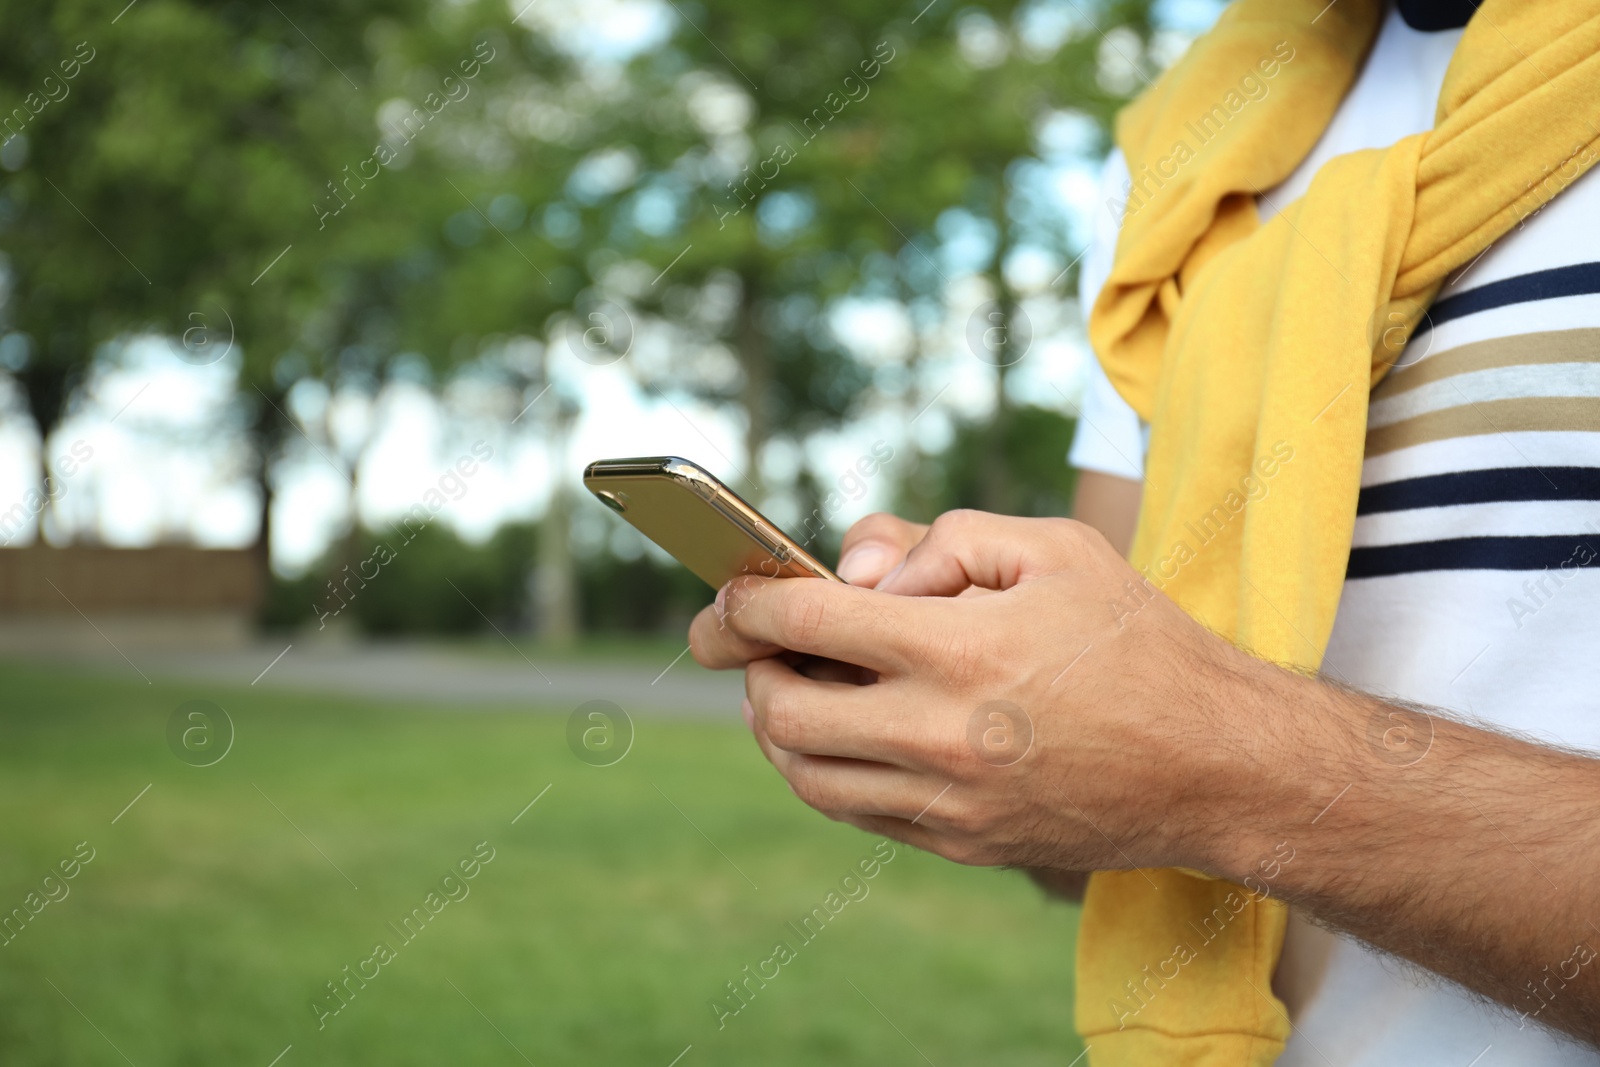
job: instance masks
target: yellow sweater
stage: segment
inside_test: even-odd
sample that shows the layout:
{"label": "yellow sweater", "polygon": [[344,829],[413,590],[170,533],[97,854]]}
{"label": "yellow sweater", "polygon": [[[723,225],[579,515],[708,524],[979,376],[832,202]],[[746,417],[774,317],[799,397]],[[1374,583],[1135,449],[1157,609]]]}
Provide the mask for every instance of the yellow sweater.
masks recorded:
{"label": "yellow sweater", "polygon": [[[1600,124],[1600,0],[1484,0],[1465,32],[1444,81],[1433,131],[1332,160],[1318,172],[1307,194],[1262,226],[1255,197],[1285,179],[1308,154],[1352,84],[1386,10],[1380,0],[1235,0],[1212,31],[1120,117],[1116,136],[1134,179],[1110,277],[1091,311],[1090,339],[1110,379],[1152,430],[1134,562],[1194,617],[1269,661],[1317,669],[1333,623],[1352,537],[1370,392],[1396,354],[1392,329],[1417,322],[1448,274],[1468,263],[1595,160]],[[1089,884],[1079,942],[1077,1017],[1094,1065],[1266,1065],[1276,1060],[1291,1027],[1270,986],[1287,921],[1284,905],[1225,882],[1165,870],[1095,873]],[[1204,547],[1185,545],[1183,525],[1221,506],[1236,516]],[[1243,478],[1289,450],[1264,496],[1241,498]],[[1300,813],[1275,813],[1275,822],[1296,826]]]}

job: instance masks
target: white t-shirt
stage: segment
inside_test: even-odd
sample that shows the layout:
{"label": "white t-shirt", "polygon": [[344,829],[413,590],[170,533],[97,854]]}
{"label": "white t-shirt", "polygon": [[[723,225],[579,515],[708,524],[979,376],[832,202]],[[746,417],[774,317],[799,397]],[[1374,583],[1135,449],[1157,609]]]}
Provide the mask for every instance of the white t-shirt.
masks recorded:
{"label": "white t-shirt", "polygon": [[[1389,376],[1374,390],[1352,556],[1323,671],[1362,689],[1452,711],[1489,725],[1572,747],[1600,751],[1600,261],[1600,175],[1591,171],[1449,282]],[[1508,1009],[1349,937],[1327,933],[1297,918],[1291,924],[1280,972],[1292,992],[1294,1033],[1279,1063],[1288,1067],[1556,1067],[1600,1065],[1600,1053],[1542,1028],[1536,1014],[1555,990]],[[1321,164],[1337,155],[1386,144],[1431,128],[1440,86],[1461,31],[1418,32],[1391,11],[1362,73],[1313,152],[1298,171],[1257,205],[1266,218],[1304,193]],[[1148,438],[1137,417],[1095,366],[1069,460],[1076,467],[1139,478]],[[1119,220],[1103,209],[1082,273],[1084,307],[1090,306],[1109,272]],[[1121,198],[1127,166],[1116,154],[1108,162],[1101,199]],[[1478,842],[1486,863],[1524,862],[1504,839]],[[1571,931],[1573,941],[1596,936],[1588,929]]]}

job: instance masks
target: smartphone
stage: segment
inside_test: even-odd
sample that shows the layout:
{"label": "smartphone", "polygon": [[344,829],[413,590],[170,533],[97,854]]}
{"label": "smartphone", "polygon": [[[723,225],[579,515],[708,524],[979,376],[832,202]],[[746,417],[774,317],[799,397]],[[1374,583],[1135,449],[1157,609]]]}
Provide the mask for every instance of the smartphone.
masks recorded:
{"label": "smartphone", "polygon": [[811,577],[843,582],[835,574],[704,468],[686,459],[667,456],[600,460],[589,464],[584,471],[584,485],[602,502],[715,589],[744,574],[772,577]]}

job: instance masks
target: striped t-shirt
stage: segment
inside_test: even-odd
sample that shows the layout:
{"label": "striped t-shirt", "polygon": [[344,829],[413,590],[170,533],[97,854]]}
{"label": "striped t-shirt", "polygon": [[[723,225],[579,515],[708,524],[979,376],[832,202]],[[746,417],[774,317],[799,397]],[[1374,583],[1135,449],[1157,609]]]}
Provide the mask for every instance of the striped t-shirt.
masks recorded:
{"label": "striped t-shirt", "polygon": [[[1551,743],[1600,751],[1600,242],[1600,173],[1591,171],[1450,280],[1371,399],[1368,437],[1349,570],[1324,666],[1324,672],[1366,690],[1428,705]],[[1535,993],[1511,1010],[1492,1006],[1460,987],[1365,945],[1299,921],[1292,922],[1279,974],[1295,1027],[1280,1065],[1532,1066],[1600,1065],[1600,1055],[1540,1027]],[[1384,144],[1431,127],[1435,100],[1459,32],[1420,33],[1390,15],[1365,69],[1316,149],[1297,173],[1258,204],[1264,217],[1303,193],[1317,167],[1334,155]],[[1078,467],[1138,478],[1147,438],[1137,418],[1095,368],[1069,462]],[[1115,243],[1116,220],[1106,218],[1085,260],[1083,299],[1087,308],[1103,283]],[[1124,186],[1126,166],[1114,155],[1106,170],[1107,200]],[[1478,843],[1490,858],[1515,846],[1492,839]]]}

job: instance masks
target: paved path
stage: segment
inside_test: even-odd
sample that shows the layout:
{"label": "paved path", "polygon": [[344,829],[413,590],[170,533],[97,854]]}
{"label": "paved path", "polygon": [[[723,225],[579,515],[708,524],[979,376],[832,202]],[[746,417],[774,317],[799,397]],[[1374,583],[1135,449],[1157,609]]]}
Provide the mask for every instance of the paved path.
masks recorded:
{"label": "paved path", "polygon": [[298,637],[292,644],[286,639],[224,650],[173,650],[123,646],[127,659],[113,649],[84,646],[72,654],[49,658],[94,670],[98,674],[160,678],[277,690],[342,694],[430,704],[447,709],[492,706],[564,713],[589,700],[609,700],[631,713],[726,718],[736,722],[743,691],[742,674],[705,671],[686,654],[676,661],[602,660],[588,657],[560,663],[545,651],[530,663],[506,647],[504,655],[492,655],[421,642],[323,643]]}

